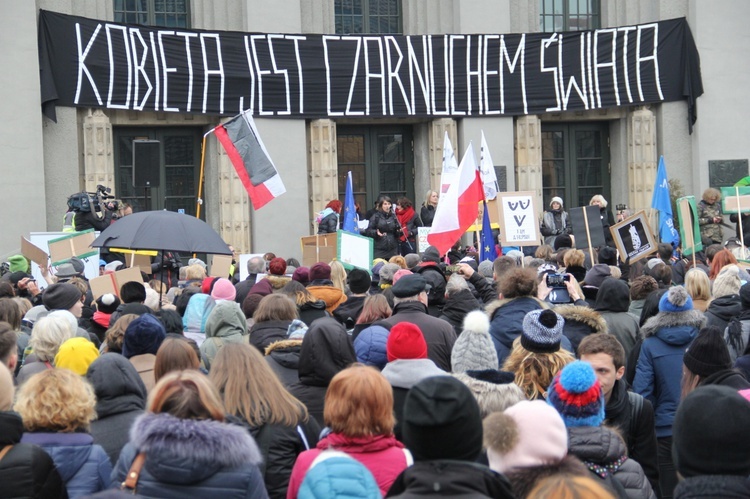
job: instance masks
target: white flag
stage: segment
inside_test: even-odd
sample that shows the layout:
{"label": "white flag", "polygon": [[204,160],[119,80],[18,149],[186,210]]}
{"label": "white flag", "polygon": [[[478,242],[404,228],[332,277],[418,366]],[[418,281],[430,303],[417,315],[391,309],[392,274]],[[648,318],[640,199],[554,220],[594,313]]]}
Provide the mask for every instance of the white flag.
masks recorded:
{"label": "white flag", "polygon": [[497,179],[493,163],[483,130],[482,129],[481,136],[480,163],[480,170],[486,200],[491,200],[496,198],[498,189]]}
{"label": "white flag", "polygon": [[440,197],[441,201],[456,177],[458,170],[458,165],[452,145],[447,130],[444,137],[444,142],[442,166]]}

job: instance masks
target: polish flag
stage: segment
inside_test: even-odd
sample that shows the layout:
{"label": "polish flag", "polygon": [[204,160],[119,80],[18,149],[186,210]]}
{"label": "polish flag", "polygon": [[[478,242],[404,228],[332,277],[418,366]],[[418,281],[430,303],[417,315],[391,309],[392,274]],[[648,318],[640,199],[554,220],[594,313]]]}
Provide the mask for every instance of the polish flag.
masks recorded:
{"label": "polish flag", "polygon": [[456,176],[445,194],[438,204],[430,232],[427,237],[428,243],[437,248],[441,255],[446,253],[476,220],[478,213],[478,203],[482,201],[484,193],[480,173],[477,167],[472,144],[470,144],[465,153],[458,168]]}
{"label": "polish flag", "polygon": [[217,138],[224,148],[239,178],[246,190],[256,211],[275,198],[286,192],[285,187],[258,133],[251,115],[246,111],[231,120],[216,127],[214,131]]}

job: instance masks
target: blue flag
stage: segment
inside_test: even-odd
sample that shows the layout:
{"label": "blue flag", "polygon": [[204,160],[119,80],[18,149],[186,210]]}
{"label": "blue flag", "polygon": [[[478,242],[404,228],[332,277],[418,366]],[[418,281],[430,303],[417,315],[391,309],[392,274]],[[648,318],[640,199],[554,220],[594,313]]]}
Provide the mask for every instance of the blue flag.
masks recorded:
{"label": "blue flag", "polygon": [[353,233],[359,233],[356,209],[353,194],[353,188],[351,171],[347,174],[347,179],[344,204],[344,215],[343,219],[342,230]]}
{"label": "blue flag", "polygon": [[673,215],[671,205],[670,192],[663,155],[660,157],[656,179],[653,192],[652,203],[652,208],[659,211],[659,237],[662,242],[671,243],[676,247],[680,241],[679,235],[674,226]]}
{"label": "blue flag", "polygon": [[497,257],[493,235],[486,201],[483,201],[484,212],[483,217],[482,232],[481,237],[480,260],[481,261],[487,260],[494,261]]}

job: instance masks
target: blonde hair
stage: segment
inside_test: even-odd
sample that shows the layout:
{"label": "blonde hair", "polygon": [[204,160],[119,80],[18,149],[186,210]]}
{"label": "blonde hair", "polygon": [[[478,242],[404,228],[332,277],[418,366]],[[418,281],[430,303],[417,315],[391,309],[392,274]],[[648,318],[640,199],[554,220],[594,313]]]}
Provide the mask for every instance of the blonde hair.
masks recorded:
{"label": "blonde hair", "polygon": [[407,269],[406,261],[404,257],[399,255],[396,255],[390,258],[388,263],[392,263],[397,265],[402,269]]}
{"label": "blonde hair", "polygon": [[210,419],[218,421],[225,421],[225,410],[218,392],[205,375],[197,370],[184,370],[169,372],[161,378],[149,395],[147,403],[147,410],[154,413],[167,413],[181,419],[192,419],[201,420]]}
{"label": "blonde hair", "polygon": [[266,424],[281,424],[285,426],[293,426],[308,419],[308,413],[304,405],[288,392],[258,350],[248,344],[240,343],[227,348],[221,348],[213,361],[209,375],[209,379],[222,395],[228,413],[242,418],[254,428]]}
{"label": "blonde hair", "polygon": [[201,280],[205,278],[207,274],[205,270],[200,264],[194,264],[186,267],[186,280]]}
{"label": "blonde hair", "polygon": [[41,362],[53,362],[56,354],[63,343],[74,336],[76,332],[72,328],[70,322],[62,317],[56,316],[46,316],[37,320],[34,325],[29,343],[34,353]]}
{"label": "blonde hair", "polygon": [[514,342],[510,354],[503,365],[503,370],[513,372],[515,376],[515,382],[524,392],[529,400],[534,400],[540,398],[546,398],[546,391],[555,375],[566,365],[575,360],[572,354],[563,349],[550,353],[537,353],[528,351],[521,345],[519,336]]}
{"label": "blonde hair", "polygon": [[601,207],[602,208],[606,208],[608,204],[607,200],[600,194],[597,194],[592,197],[590,201],[589,205],[593,205],[595,202],[599,202]]}
{"label": "blonde hair", "polygon": [[578,266],[580,267],[584,266],[585,260],[585,256],[584,252],[578,249],[571,249],[566,251],[563,257],[563,262],[566,268],[572,266]]}
{"label": "blonde hair", "polygon": [[721,193],[718,189],[712,188],[708,188],[703,192],[702,196],[702,200],[708,203],[712,203],[717,201],[721,199]]}
{"label": "blonde hair", "polygon": [[346,270],[341,262],[337,260],[334,260],[329,263],[331,270],[331,274],[330,278],[333,283],[333,286],[339,289],[343,292],[347,291],[346,287],[346,283],[347,277]]}
{"label": "blonde hair", "polygon": [[693,300],[711,300],[711,288],[710,281],[707,274],[702,269],[694,268],[688,271],[685,276],[685,288],[686,290]]}
{"label": "blonde hair", "polygon": [[82,430],[88,431],[90,422],[96,418],[95,406],[96,400],[93,388],[84,378],[67,369],[47,369],[30,377],[20,388],[14,410],[22,416],[25,431],[46,431],[70,433]]}
{"label": "blonde hair", "polygon": [[564,473],[558,473],[541,480],[529,493],[527,497],[543,499],[615,499],[611,492],[591,477],[587,476],[576,476]]}
{"label": "blonde hair", "polygon": [[430,189],[426,191],[425,198],[423,205],[424,206],[426,206],[431,205],[430,200],[431,197],[433,193],[438,195],[439,197],[439,193],[434,190]]}

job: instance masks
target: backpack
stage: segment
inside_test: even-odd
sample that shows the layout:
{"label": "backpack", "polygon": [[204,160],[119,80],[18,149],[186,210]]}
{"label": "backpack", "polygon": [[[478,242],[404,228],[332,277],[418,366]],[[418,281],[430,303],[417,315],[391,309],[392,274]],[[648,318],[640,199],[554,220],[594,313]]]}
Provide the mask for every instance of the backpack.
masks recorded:
{"label": "backpack", "polygon": [[634,392],[628,391],[627,393],[630,406],[630,415],[628,440],[633,437],[636,433],[637,426],[636,425],[640,418],[643,410],[644,400],[642,396]]}

